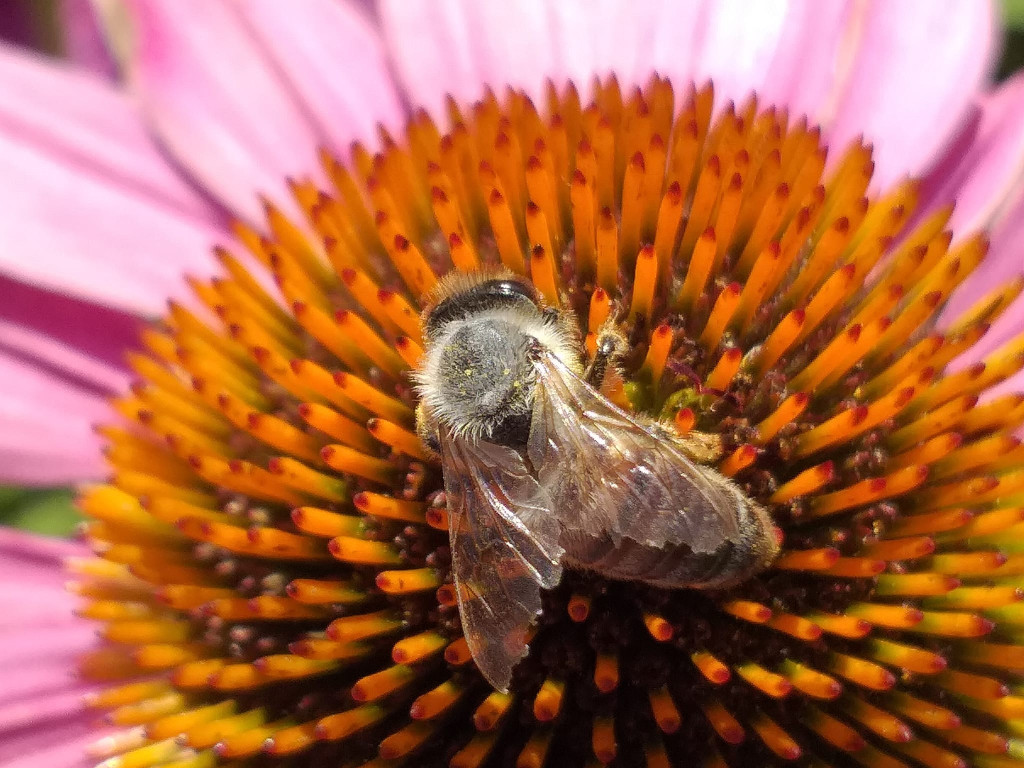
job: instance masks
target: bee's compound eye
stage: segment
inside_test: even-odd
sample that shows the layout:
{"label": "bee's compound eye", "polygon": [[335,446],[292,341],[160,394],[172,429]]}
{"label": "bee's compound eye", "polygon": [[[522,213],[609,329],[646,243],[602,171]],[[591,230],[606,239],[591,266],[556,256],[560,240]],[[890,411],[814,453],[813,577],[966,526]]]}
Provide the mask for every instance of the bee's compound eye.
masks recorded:
{"label": "bee's compound eye", "polygon": [[450,321],[464,318],[482,311],[508,306],[528,306],[535,309],[538,305],[539,296],[530,284],[513,278],[497,278],[482,282],[452,295],[440,302],[426,317],[426,330],[429,335]]}

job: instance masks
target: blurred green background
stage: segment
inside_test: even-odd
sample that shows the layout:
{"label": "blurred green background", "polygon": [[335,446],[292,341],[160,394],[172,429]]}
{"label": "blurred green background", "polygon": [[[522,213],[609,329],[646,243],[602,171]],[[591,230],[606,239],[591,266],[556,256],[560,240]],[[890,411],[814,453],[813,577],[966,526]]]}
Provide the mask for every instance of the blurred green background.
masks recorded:
{"label": "blurred green background", "polygon": [[[48,535],[69,535],[80,518],[73,505],[73,493],[68,489],[26,489],[0,486],[0,525],[12,526]],[[58,0],[0,0],[0,38],[41,50],[52,55],[60,56],[63,45],[58,18]],[[1024,0],[1001,0],[1007,30],[998,76],[1002,79],[1024,67]]]}

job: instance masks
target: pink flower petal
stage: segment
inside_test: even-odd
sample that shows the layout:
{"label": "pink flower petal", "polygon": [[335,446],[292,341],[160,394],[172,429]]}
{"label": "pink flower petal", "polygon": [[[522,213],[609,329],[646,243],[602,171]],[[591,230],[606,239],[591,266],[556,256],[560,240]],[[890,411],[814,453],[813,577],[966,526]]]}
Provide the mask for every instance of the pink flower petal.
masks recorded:
{"label": "pink flower petal", "polygon": [[287,81],[292,92],[301,100],[303,109],[313,118],[321,142],[346,155],[351,141],[358,140],[371,146],[377,141],[376,126],[381,123],[394,132],[404,128],[405,115],[387,67],[386,53],[378,34],[364,11],[356,9],[352,4],[335,0],[304,0],[300,3],[285,4],[275,0],[235,0],[234,10]]}
{"label": "pink flower petal", "polygon": [[137,317],[107,307],[46,291],[0,276],[0,293],[5,297],[0,312],[0,348],[53,368],[104,390],[115,391],[123,389],[127,383],[124,350],[136,344],[140,323]]}
{"label": "pink flower petal", "polygon": [[[5,695],[0,702],[0,767],[37,768],[77,768],[96,763],[85,759],[85,748],[102,734],[95,729],[98,714],[85,710],[81,697],[94,687],[76,678],[74,671],[75,656],[95,646],[95,634],[88,622],[76,619],[70,614],[76,599],[64,591],[63,557],[86,552],[80,544],[34,536],[0,527],[0,612],[20,618],[4,626],[0,634],[0,673],[5,681]],[[55,630],[59,626],[59,646],[55,641]]]}
{"label": "pink flower petal", "polygon": [[181,271],[210,272],[212,262],[207,249],[219,231],[219,216],[176,176],[149,141],[129,101],[97,78],[0,48],[0,169],[3,178],[18,180],[0,190],[0,270],[23,281],[136,312],[153,313],[160,311],[169,292],[181,291]]}
{"label": "pink flower petal", "polygon": [[74,62],[78,66],[112,80],[116,77],[117,67],[105,43],[91,0],[61,0],[59,7],[60,28],[63,33],[64,51],[65,57]]}
{"label": "pink flower petal", "polygon": [[[65,558],[87,554],[87,548],[81,543],[65,539],[41,536],[0,526],[0,564],[9,567],[15,566],[19,569],[41,569],[47,573],[52,573],[52,585],[63,585],[65,578],[62,570],[56,570],[53,566],[61,566]],[[0,574],[7,574],[6,569],[0,569]]]}
{"label": "pink flower petal", "polygon": [[86,757],[86,748],[97,740],[99,733],[95,726],[95,714],[78,714],[73,719],[61,719],[60,738],[55,739],[52,723],[42,723],[37,727],[7,735],[3,733],[0,741],[0,768],[80,768],[95,768],[96,761]]}
{"label": "pink flower petal", "polygon": [[[1024,75],[1019,75],[1000,85],[997,90],[980,98],[977,105],[977,114],[951,148],[925,179],[926,206],[931,207],[955,201],[956,207],[949,226],[959,235],[997,225],[1018,196],[1024,174]],[[990,262],[982,268],[988,270]]]}
{"label": "pink flower petal", "polygon": [[111,419],[109,407],[100,396],[73,387],[60,379],[7,354],[0,352],[0,379],[3,383],[4,394],[0,399],[0,482],[54,485],[101,477],[104,473],[99,439],[92,430],[92,424]]}
{"label": "pink flower petal", "polygon": [[[969,308],[986,294],[1005,285],[1011,280],[1024,274],[1024,195],[1018,193],[1012,206],[1003,219],[1003,223],[992,232],[990,250],[984,262],[953,296],[942,314],[941,322],[953,322],[960,313]],[[957,359],[956,368],[969,364],[989,354],[994,350],[1024,332],[1024,302],[1019,298],[992,326],[983,338],[971,350]]]}
{"label": "pink flower petal", "polygon": [[861,134],[875,144],[876,182],[881,188],[907,174],[921,173],[964,120],[965,111],[985,81],[995,60],[995,12],[991,3],[983,0],[951,0],[939,3],[928,0],[873,0],[858,7],[857,18],[850,20],[859,36],[848,63],[840,62],[839,82],[846,85],[833,93],[831,105],[817,112],[817,118],[829,127],[829,142],[839,149]]}
{"label": "pink flower petal", "polygon": [[855,34],[850,21],[854,18],[853,5],[850,1],[791,0],[788,16],[772,63],[765,72],[758,93],[764,103],[786,104],[792,116],[817,115],[833,91],[840,86],[841,63]]}
{"label": "pink flower petal", "polygon": [[383,0],[380,9],[387,42],[410,101],[437,116],[444,114],[444,98],[448,93],[464,103],[481,97],[485,82],[499,92],[507,85],[522,88],[536,100],[541,99],[546,79],[560,83],[569,78],[585,93],[595,75],[605,76],[614,72],[625,88],[642,82],[658,67],[667,76],[688,73],[693,37],[704,7],[702,3],[630,3],[623,0],[566,0],[557,3],[531,2],[515,3],[457,0],[436,3],[429,0]]}
{"label": "pink flower petal", "polygon": [[0,133],[10,140],[60,159],[86,173],[104,178],[196,222],[209,224],[220,222],[219,214],[176,172],[153,144],[136,107],[112,84],[94,75],[27,52],[0,45],[0,81],[5,85],[0,91]]}
{"label": "pink flower petal", "polygon": [[284,181],[288,176],[317,175],[317,133],[304,115],[301,103],[232,7],[225,3],[202,0],[126,0],[132,34],[131,55],[125,65],[128,87],[135,93],[154,131],[174,157],[208,190],[240,216],[254,222],[263,220],[258,194],[265,194],[279,202],[291,200]]}
{"label": "pink flower petal", "polygon": [[0,319],[0,350],[21,358],[27,362],[50,370],[69,382],[79,384],[90,390],[111,393],[124,391],[130,382],[130,376],[123,367],[112,365],[92,357],[67,344],[28,328]]}
{"label": "pink flower petal", "polygon": [[219,235],[214,229],[203,226],[117,182],[87,172],[63,159],[0,134],[0,176],[18,179],[18,184],[5,186],[0,192],[0,270],[19,280],[132,312],[155,314],[162,310],[168,295],[183,294],[182,271],[211,274],[214,263],[208,248]]}
{"label": "pink flower petal", "polygon": [[529,2],[517,3],[465,0],[382,0],[381,12],[386,38],[410,100],[442,115],[446,92],[462,100],[477,100],[486,81],[498,90],[508,84],[523,88],[536,99],[542,94],[544,81],[549,77],[558,82],[569,78],[585,91],[593,77],[615,73],[624,88],[642,84],[655,72],[672,79],[681,92],[692,83],[713,79],[719,103],[743,99],[753,90],[800,113],[818,106],[833,86],[841,44],[847,35],[848,3],[821,3],[814,0],[773,0],[757,3],[735,0],[632,2],[628,0],[564,0],[557,3]]}

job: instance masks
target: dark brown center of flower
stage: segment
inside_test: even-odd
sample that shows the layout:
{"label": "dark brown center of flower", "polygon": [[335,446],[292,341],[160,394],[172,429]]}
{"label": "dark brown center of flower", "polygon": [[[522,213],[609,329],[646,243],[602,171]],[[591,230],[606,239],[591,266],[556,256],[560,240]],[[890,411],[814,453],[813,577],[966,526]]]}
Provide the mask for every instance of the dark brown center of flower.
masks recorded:
{"label": "dark brown center of flower", "polygon": [[[1023,670],[1024,452],[1013,434],[1024,421],[1024,395],[977,398],[1024,365],[1024,341],[1013,342],[972,367],[946,372],[1021,291],[1021,281],[998,289],[949,326],[934,327],[935,314],[986,253],[984,238],[951,239],[948,208],[915,217],[917,185],[910,181],[873,200],[871,149],[859,143],[828,159],[818,129],[755,101],[714,111],[711,87],[681,96],[659,79],[624,98],[615,81],[596,87],[594,103],[583,108],[575,88],[550,93],[545,111],[517,92],[451,110],[449,134],[417,112],[401,144],[384,135],[377,156],[357,146],[347,166],[323,154],[332,189],[292,183],[304,222],[267,203],[266,234],[238,225],[245,257],[219,250],[224,278],[194,283],[196,306],[174,305],[130,359],[139,381],[115,406],[125,421],[103,428],[112,474],[109,484],[84,490],[85,532],[100,558],[72,564],[85,615],[103,621],[106,645],[81,662],[84,674],[111,682],[89,702],[128,730],[95,746],[109,768],[245,766],[663,766],[759,766],[800,759],[817,766],[1015,766],[1024,749],[1015,739],[1024,704],[1006,678]],[[547,302],[573,311],[592,355],[594,333],[612,316],[630,342],[614,401],[675,425],[721,435],[727,452],[717,469],[770,510],[784,534],[782,553],[766,572],[735,588],[719,592],[667,591],[571,571],[545,598],[545,610],[508,694],[492,691],[473,667],[450,580],[447,522],[440,471],[414,433],[415,397],[408,374],[422,356],[421,300],[442,275],[498,263],[529,278]]]}

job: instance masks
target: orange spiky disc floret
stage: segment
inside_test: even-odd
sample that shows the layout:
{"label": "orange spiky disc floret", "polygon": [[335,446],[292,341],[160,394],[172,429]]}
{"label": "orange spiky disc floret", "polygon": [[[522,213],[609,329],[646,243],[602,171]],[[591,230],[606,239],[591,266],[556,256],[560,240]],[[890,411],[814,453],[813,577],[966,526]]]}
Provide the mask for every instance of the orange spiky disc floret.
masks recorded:
{"label": "orange spiky disc floret", "polygon": [[[173,305],[129,359],[139,383],[115,404],[124,422],[104,428],[112,480],[82,493],[86,535],[100,557],[71,564],[85,615],[104,622],[106,646],[83,661],[83,673],[111,684],[89,700],[126,734],[100,741],[93,751],[112,766],[320,765],[523,766],[592,764],[753,766],[798,759],[835,766],[1015,766],[1024,750],[1014,739],[1024,700],[1009,680],[1023,671],[1024,451],[1014,433],[1024,421],[1024,395],[977,399],[1024,364],[1024,340],[1016,339],[971,368],[945,372],[1022,290],[1020,280],[997,290],[945,329],[933,326],[935,314],[986,253],[982,236],[951,240],[948,208],[914,219],[918,187],[910,181],[873,200],[871,148],[857,143],[829,166],[818,129],[754,102],[713,112],[710,86],[678,97],[664,79],[655,81],[625,98],[614,81],[597,87],[594,103],[583,108],[575,88],[551,92],[543,112],[518,92],[450,110],[451,131],[444,135],[420,112],[400,142],[385,135],[378,155],[356,146],[349,165],[323,153],[330,189],[292,182],[305,222],[268,203],[265,233],[237,226],[239,249],[219,251],[225,277],[193,284],[198,305]],[[545,599],[545,610],[508,694],[491,691],[473,667],[451,583],[440,472],[414,434],[415,395],[406,376],[423,354],[419,301],[445,272],[498,263],[530,276],[547,302],[573,312],[591,351],[595,330],[615,317],[631,344],[613,400],[687,430],[716,431],[727,447],[719,469],[771,510],[784,536],[783,551],[767,572],[724,592],[665,591],[571,572]]]}

